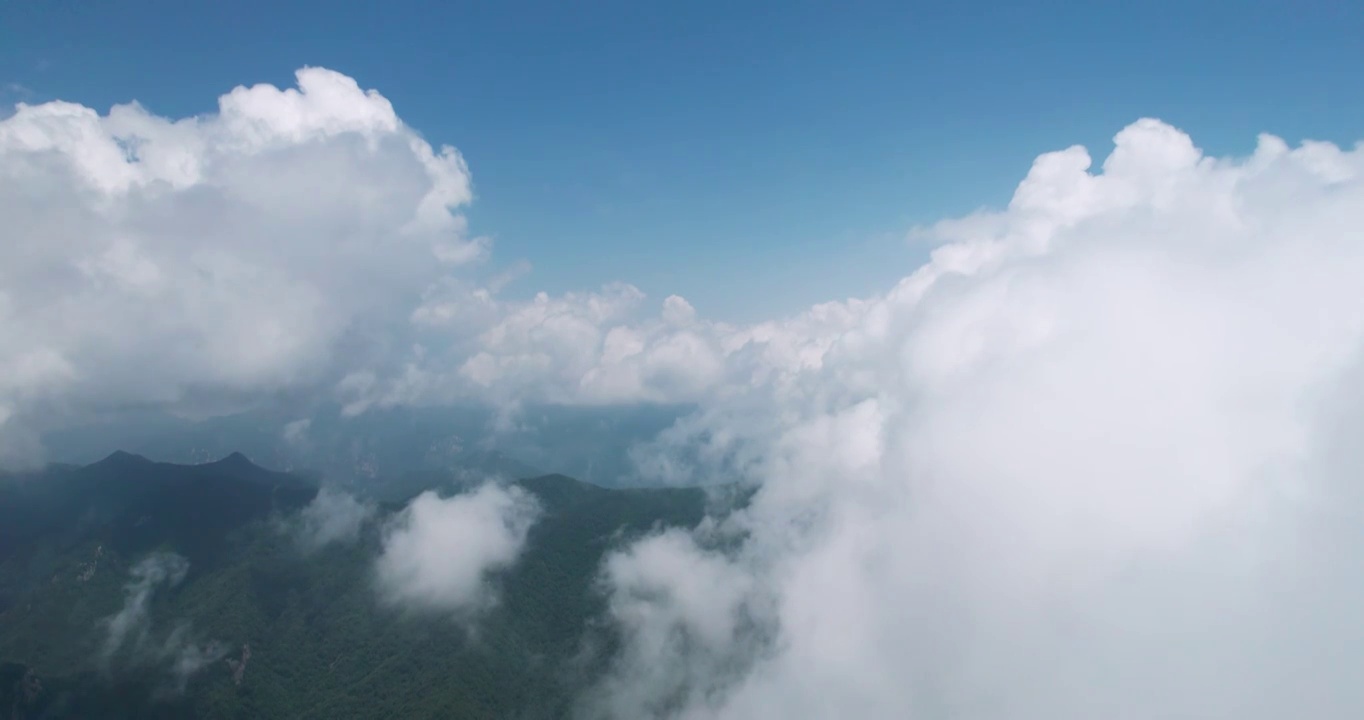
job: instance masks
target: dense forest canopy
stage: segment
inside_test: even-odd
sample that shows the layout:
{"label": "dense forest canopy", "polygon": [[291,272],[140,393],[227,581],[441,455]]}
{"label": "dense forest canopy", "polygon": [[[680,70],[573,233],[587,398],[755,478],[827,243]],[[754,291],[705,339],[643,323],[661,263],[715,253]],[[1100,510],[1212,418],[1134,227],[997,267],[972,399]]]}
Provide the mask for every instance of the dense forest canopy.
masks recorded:
{"label": "dense forest canopy", "polygon": [[[290,474],[265,470],[238,453],[201,466],[167,464],[120,452],[86,467],[61,466],[0,478],[0,662],[0,705],[15,718],[144,717],[258,718],[421,717],[564,717],[608,668],[614,630],[602,615],[607,598],[596,583],[603,555],[630,539],[674,527],[691,528],[703,519],[709,496],[700,489],[609,490],[555,474],[521,480],[486,490],[452,480],[424,495],[362,501]],[[481,596],[473,603],[428,602],[446,587],[418,588],[422,602],[400,602],[385,594],[378,568],[402,532],[418,532],[417,504],[477,499],[480,493],[503,493],[535,513],[515,554],[475,574]],[[469,550],[456,544],[443,547],[451,564]],[[479,522],[474,515],[440,517],[444,521]]]}

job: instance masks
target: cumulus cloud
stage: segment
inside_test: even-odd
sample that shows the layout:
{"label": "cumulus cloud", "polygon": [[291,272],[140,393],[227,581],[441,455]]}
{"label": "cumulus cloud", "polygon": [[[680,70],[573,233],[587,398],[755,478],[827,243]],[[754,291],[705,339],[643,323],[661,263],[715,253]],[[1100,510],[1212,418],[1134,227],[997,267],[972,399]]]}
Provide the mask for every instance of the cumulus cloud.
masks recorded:
{"label": "cumulus cloud", "polygon": [[507,407],[529,402],[591,405],[694,402],[727,381],[726,359],[735,348],[732,326],[698,320],[686,299],[669,295],[652,311],[645,295],[634,286],[618,282],[591,293],[539,294],[529,301],[503,301],[490,289],[449,282],[433,288],[412,313],[412,323],[422,331],[422,343],[404,358],[401,370],[384,375],[362,370],[346,378],[339,388],[351,415],[375,406],[437,404],[472,400]]}
{"label": "cumulus cloud", "polygon": [[[458,269],[490,252],[487,240],[470,236],[460,210],[472,200],[471,177],[460,155],[451,147],[434,148],[401,121],[387,98],[334,71],[309,67],[297,72],[297,88],[239,87],[219,98],[217,113],[179,119],[161,117],[133,102],[103,113],[69,102],[23,105],[0,123],[0,209],[8,239],[0,253],[0,463],[39,462],[41,432],[128,407],[157,408],[195,417],[230,412],[278,398],[339,400],[348,416],[379,406],[477,402],[511,409],[525,403],[611,404],[695,402],[754,375],[765,381],[818,356],[827,337],[809,332],[824,321],[814,312],[796,321],[739,328],[701,318],[681,296],[651,300],[629,283],[520,301],[504,300],[499,291],[530,267],[523,262],[482,280]],[[307,417],[286,429],[286,443],[307,444]],[[840,304],[827,310],[838,316],[853,306]]]}
{"label": "cumulus cloud", "polygon": [[755,583],[757,578],[721,555],[701,550],[690,535],[679,530],[671,530],[645,538],[605,560],[600,581],[611,591],[608,611],[622,633],[622,652],[612,659],[613,671],[601,685],[590,689],[579,702],[585,711],[616,717],[665,716],[702,701],[731,681],[739,681],[766,646],[774,628],[768,626],[761,603],[767,600]]}
{"label": "cumulus cloud", "polygon": [[330,487],[323,487],[308,505],[301,510],[294,528],[297,540],[304,552],[314,552],[334,543],[346,543],[355,541],[364,526],[375,514],[377,509],[372,503],[362,502],[349,493]]}
{"label": "cumulus cloud", "polygon": [[756,718],[903,717],[1033,718],[1353,716],[1364,710],[1364,692],[1350,674],[1364,659],[1364,627],[1356,619],[1364,592],[1357,565],[1364,501],[1357,481],[1364,384],[1364,150],[1262,137],[1253,156],[1234,160],[1205,157],[1185,134],[1164,123],[1144,119],[1123,130],[1099,172],[1079,146],[1039,157],[1007,209],[950,221],[917,232],[940,243],[930,261],[881,297],[833,308],[833,330],[766,381],[718,398],[660,442],[693,466],[739,469],[762,483],[750,506],[727,521],[739,547],[723,554],[679,534],[648,541],[607,561],[612,612],[629,643],[588,714],[618,717]]}
{"label": "cumulus cloud", "polygon": [[432,287],[410,318],[423,338],[393,372],[384,375],[361,369],[344,379],[337,389],[351,416],[377,406],[441,404],[474,400],[512,411],[524,403],[585,405],[660,404],[691,404],[731,395],[755,384],[784,383],[818,363],[839,333],[866,309],[866,303],[855,300],[818,306],[794,318],[744,326],[702,319],[683,297],[672,295],[655,304],[634,286],[617,282],[592,293],[539,294],[529,301],[503,301],[491,289],[450,281]]}
{"label": "cumulus cloud", "polygon": [[[470,236],[460,209],[472,200],[470,172],[453,147],[434,148],[401,121],[387,98],[334,71],[309,67],[297,72],[297,88],[239,87],[219,98],[217,112],[178,120],[159,116],[134,102],[103,113],[68,101],[20,106],[0,124],[0,207],[8,240],[0,250],[0,459],[10,465],[41,460],[40,432],[128,407],[155,408],[197,417],[230,412],[278,398],[340,400],[349,416],[376,406],[481,402],[510,408],[525,403],[691,402],[729,384],[733,368],[771,375],[767,354],[808,353],[810,339],[780,332],[776,324],[743,329],[700,319],[683,297],[650,300],[628,283],[517,302],[500,298],[500,290],[530,267],[522,261],[484,280],[458,269],[490,252],[488,240]],[[307,443],[306,417],[286,431],[286,442]]]}
{"label": "cumulus cloud", "polygon": [[[82,414],[128,406],[158,406],[189,412],[214,412],[280,392],[333,383],[356,365],[381,367],[388,354],[408,347],[406,318],[425,287],[486,251],[486,241],[469,238],[459,208],[471,200],[470,173],[453,147],[434,148],[400,121],[387,99],[336,72],[308,67],[297,73],[297,88],[238,87],[219,99],[217,113],[175,120],[159,116],[135,103],[115,106],[106,114],[69,102],[22,105],[0,123],[0,209],[6,241],[0,245],[0,409],[7,435]],[[9,439],[2,449],[18,456]]]}
{"label": "cumulus cloud", "polygon": [[487,483],[475,490],[443,499],[432,490],[417,496],[392,522],[386,533],[383,549],[376,565],[378,586],[382,597],[390,603],[418,609],[446,611],[466,615],[485,608],[497,599],[490,576],[516,561],[541,510],[537,501],[518,487]]}

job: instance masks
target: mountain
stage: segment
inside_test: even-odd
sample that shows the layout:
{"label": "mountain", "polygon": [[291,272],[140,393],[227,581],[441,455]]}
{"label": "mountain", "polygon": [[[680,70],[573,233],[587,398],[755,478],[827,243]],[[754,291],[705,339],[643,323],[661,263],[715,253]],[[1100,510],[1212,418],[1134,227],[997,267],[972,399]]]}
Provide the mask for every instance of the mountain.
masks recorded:
{"label": "mountain", "polygon": [[[313,480],[260,468],[238,452],[206,465],[177,465],[118,451],[91,465],[0,477],[0,716],[19,718],[137,717],[288,718],[565,718],[578,691],[602,671],[602,660],[614,642],[595,579],[603,555],[629,538],[663,527],[694,527],[705,514],[708,495],[700,489],[609,490],[558,474],[512,482],[543,508],[516,562],[493,578],[500,600],[471,621],[446,614],[394,609],[375,592],[375,564],[394,517],[420,488],[377,505],[355,540],[305,553],[291,530],[319,490]],[[463,479],[446,478],[436,483],[444,494],[469,489]]]}
{"label": "mountain", "polygon": [[96,463],[80,468],[54,467],[43,473],[11,477],[0,488],[0,560],[28,546],[25,542],[40,539],[71,544],[95,536],[119,552],[134,553],[160,542],[176,544],[200,562],[211,560],[227,530],[276,508],[297,507],[311,499],[317,488],[301,478],[260,468],[238,452],[216,462],[191,466],[157,463],[127,452],[116,452]]}
{"label": "mountain", "polygon": [[520,478],[543,474],[542,468],[551,468],[599,485],[615,486],[631,473],[630,448],[649,440],[692,409],[688,405],[578,407],[527,405],[509,422],[489,407],[375,408],[349,419],[336,407],[258,410],[194,421],[140,410],[109,416],[94,424],[44,432],[43,443],[54,459],[85,464],[119,448],[178,462],[201,462],[238,450],[268,465],[289,470],[311,470],[363,492],[410,474],[420,476],[443,473]]}

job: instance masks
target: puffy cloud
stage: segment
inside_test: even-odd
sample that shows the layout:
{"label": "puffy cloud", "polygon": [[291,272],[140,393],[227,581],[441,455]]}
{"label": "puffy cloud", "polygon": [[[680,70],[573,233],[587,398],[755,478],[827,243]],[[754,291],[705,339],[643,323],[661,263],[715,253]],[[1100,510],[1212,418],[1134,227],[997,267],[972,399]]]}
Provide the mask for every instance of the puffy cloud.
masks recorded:
{"label": "puffy cloud", "polygon": [[6,240],[0,247],[0,412],[7,416],[7,431],[109,408],[152,405],[209,412],[285,391],[332,383],[357,363],[381,366],[384,358],[408,346],[406,318],[425,287],[439,280],[448,268],[483,254],[486,241],[467,238],[464,219],[454,211],[471,200],[470,176],[459,154],[450,147],[433,148],[399,120],[388,100],[336,72],[310,67],[297,72],[298,88],[240,87],[219,98],[217,113],[171,121],[134,104],[118,105],[105,114],[68,102],[23,105],[0,123],[0,209]]}
{"label": "puffy cloud", "polygon": [[1267,135],[1248,159],[1206,158],[1184,133],[1152,119],[1124,128],[1100,173],[1091,173],[1088,152],[1075,147],[1039,157],[1006,210],[949,221],[917,232],[940,243],[931,260],[882,297],[819,309],[832,322],[764,344],[766,380],[713,396],[700,413],[657,441],[687,473],[739,470],[762,483],[750,506],[725,521],[738,546],[723,554],[677,534],[627,550],[607,562],[613,612],[628,641],[617,671],[603,684],[592,710],[613,717],[764,718],[884,717],[1085,718],[1116,713],[1132,717],[1350,717],[1364,709],[1364,693],[1349,675],[1364,659],[1364,626],[1355,620],[1364,592],[1357,565],[1364,500],[1356,475],[1362,457],[1352,434],[1364,425],[1364,293],[1364,153],[1313,142],[1294,149]]}
{"label": "puffy cloud", "polygon": [[[718,554],[703,551],[683,531],[671,530],[641,540],[605,561],[601,580],[611,591],[609,611],[623,633],[623,652],[612,660],[613,671],[602,685],[588,691],[579,703],[586,714],[625,717],[661,715],[701,701],[730,681],[741,679],[772,630],[759,623],[761,609],[752,606],[764,598],[754,584],[757,578]],[[690,580],[679,584],[679,576]]]}
{"label": "puffy cloud", "polygon": [[644,294],[633,286],[617,282],[593,293],[538,294],[530,301],[503,301],[490,288],[473,288],[451,281],[432,288],[411,316],[414,324],[423,330],[422,341],[406,358],[401,370],[384,375],[359,370],[341,382],[340,392],[351,415],[376,406],[438,404],[473,400],[505,406],[528,402],[589,405],[694,403],[759,384],[782,382],[819,361],[831,341],[864,310],[864,302],[830,303],[791,319],[743,327],[698,318],[690,303],[678,296],[667,296],[651,314]]}
{"label": "puffy cloud", "polygon": [[[681,296],[649,301],[637,288],[620,282],[597,290],[513,301],[498,297],[502,288],[529,268],[524,262],[482,281],[451,270],[489,252],[487,240],[469,237],[460,209],[472,199],[469,171],[452,147],[435,149],[404,124],[384,97],[329,69],[305,68],[297,73],[297,88],[239,87],[220,97],[216,113],[176,120],[156,115],[134,102],[103,113],[70,102],[21,105],[0,124],[0,210],[8,239],[0,251],[0,463],[37,460],[39,432],[128,407],[167,410],[189,416],[214,415],[274,400],[339,399],[350,416],[375,406],[480,402],[512,407],[525,403],[688,403],[751,380],[781,376],[821,353],[826,336],[811,337],[819,312],[794,321],[740,328],[701,319]],[[305,424],[290,428],[289,441],[306,441]],[[857,310],[838,304],[824,313],[835,317]]]}
{"label": "puffy cloud", "polygon": [[412,322],[424,331],[421,343],[409,354],[401,371],[383,376],[363,370],[345,379],[339,389],[352,415],[374,406],[438,404],[473,400],[503,406],[528,402],[600,405],[628,403],[673,403],[693,401],[726,379],[724,337],[731,329],[724,324],[696,322],[690,304],[675,295],[665,299],[658,315],[645,312],[645,295],[632,285],[617,283],[589,293],[568,293],[555,297],[541,292],[529,301],[503,301],[489,288],[470,288],[452,281],[432,289],[412,314]]}
{"label": "puffy cloud", "polygon": [[352,495],[325,485],[307,506],[302,509],[293,527],[297,540],[304,552],[313,552],[333,543],[354,542],[365,524],[375,515],[377,508],[372,504],[359,501]]}
{"label": "puffy cloud", "polygon": [[491,584],[491,575],[515,562],[541,509],[533,497],[516,487],[488,483],[471,492],[444,498],[429,490],[413,499],[387,530],[383,549],[376,566],[379,592],[390,603],[419,609],[447,611],[465,615],[481,610],[497,599]]}

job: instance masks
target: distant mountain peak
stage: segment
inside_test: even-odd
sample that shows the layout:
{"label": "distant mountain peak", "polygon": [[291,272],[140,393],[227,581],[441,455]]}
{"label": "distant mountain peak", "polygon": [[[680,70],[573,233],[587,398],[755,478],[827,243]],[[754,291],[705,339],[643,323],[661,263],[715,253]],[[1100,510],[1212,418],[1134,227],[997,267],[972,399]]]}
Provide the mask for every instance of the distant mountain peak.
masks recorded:
{"label": "distant mountain peak", "polygon": [[153,464],[151,460],[143,456],[131,453],[121,450],[116,450],[105,458],[93,464],[96,465],[114,467],[121,467],[147,465]]}
{"label": "distant mountain peak", "polygon": [[285,473],[281,473],[256,464],[241,452],[235,452],[217,461],[198,466],[205,470],[245,480],[273,482],[288,482],[292,484],[308,484],[305,480]]}
{"label": "distant mountain peak", "polygon": [[235,451],[213,464],[222,466],[239,467],[255,467],[255,464],[246,456],[240,452]]}

